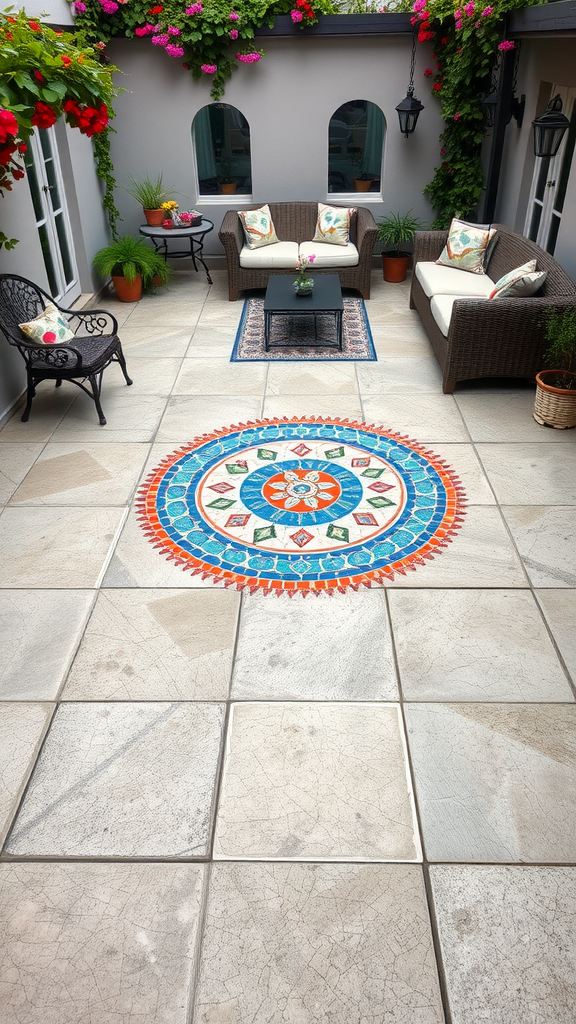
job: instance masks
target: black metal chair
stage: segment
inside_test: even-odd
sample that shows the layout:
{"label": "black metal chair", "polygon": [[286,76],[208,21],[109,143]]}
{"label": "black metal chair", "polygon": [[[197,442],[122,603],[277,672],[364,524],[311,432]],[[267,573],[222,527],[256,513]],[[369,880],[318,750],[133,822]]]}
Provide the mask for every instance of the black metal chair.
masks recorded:
{"label": "black metal chair", "polygon": [[[21,420],[27,422],[38,382],[45,380],[55,380],[58,388],[64,380],[70,381],[79,387],[94,401],[101,426],[106,424],[100,400],[103,370],[114,360],[121,366],[127,385],[133,383],[128,375],[124,356],[118,334],[118,324],[113,315],[105,310],[95,309],[76,311],[62,307],[37,285],[19,276],[5,274],[0,276],[0,327],[10,344],[18,348],[26,364],[27,380],[27,402]],[[18,325],[27,322],[41,314],[47,303],[52,303],[65,315],[74,336],[70,343],[45,345],[36,343],[28,338]]]}

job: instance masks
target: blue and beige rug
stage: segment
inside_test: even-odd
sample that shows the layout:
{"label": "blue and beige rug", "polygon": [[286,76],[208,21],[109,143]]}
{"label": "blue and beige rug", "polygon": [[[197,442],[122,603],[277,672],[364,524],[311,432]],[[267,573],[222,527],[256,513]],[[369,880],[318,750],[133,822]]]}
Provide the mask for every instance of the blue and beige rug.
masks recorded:
{"label": "blue and beige rug", "polygon": [[[345,297],[343,317],[343,347],[341,352],[335,347],[307,345],[306,340],[314,334],[314,322],[312,317],[272,318],[272,343],[283,338],[283,343],[266,352],[264,346],[264,299],[246,299],[244,306],[230,361],[300,361],[304,360],[329,361],[376,361],[377,359],[365,306],[363,299]],[[318,330],[330,338],[333,331],[333,318],[318,315]],[[284,334],[288,329],[292,334],[286,338]],[[284,343],[292,339],[294,344]]]}
{"label": "blue and beige rug", "polygon": [[460,526],[465,509],[465,496],[459,480],[443,460],[420,444],[382,427],[333,418],[308,417],[258,421],[232,426],[195,439],[170,455],[150,474],[137,499],[138,516],[145,533],[164,555],[195,575],[241,589],[291,594],[329,592],[382,584],[440,554]]}

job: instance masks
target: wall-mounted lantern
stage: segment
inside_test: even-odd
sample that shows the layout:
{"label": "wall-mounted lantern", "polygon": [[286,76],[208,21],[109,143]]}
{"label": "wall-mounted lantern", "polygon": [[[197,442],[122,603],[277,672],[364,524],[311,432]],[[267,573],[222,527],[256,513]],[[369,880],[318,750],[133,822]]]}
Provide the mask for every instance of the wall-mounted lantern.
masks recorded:
{"label": "wall-mounted lantern", "polygon": [[401,133],[407,138],[415,129],[419,114],[425,107],[418,99],[414,97],[414,79],[416,36],[414,32],[412,47],[410,77],[409,85],[406,97],[395,108],[398,114]]}
{"label": "wall-mounted lantern", "polygon": [[564,135],[570,124],[568,117],[562,113],[562,99],[558,93],[549,103],[544,114],[532,122],[534,129],[534,153],[536,157],[545,157],[552,158],[557,154]]}

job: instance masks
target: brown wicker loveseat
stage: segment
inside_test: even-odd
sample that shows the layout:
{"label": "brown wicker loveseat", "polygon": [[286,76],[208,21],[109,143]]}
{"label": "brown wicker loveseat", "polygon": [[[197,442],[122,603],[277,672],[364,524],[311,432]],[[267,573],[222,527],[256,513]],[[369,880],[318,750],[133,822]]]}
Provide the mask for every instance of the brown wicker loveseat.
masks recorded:
{"label": "brown wicker loveseat", "polygon": [[[237,211],[227,211],[218,234],[226,253],[230,302],[236,300],[240,290],[266,288],[269,276],[273,274],[294,273],[294,269],[273,267],[249,268],[240,266],[240,254],[244,245],[244,233]],[[370,287],[372,255],[377,235],[377,227],[370,209],[357,207],[351,218],[350,229],[350,240],[358,250],[359,259],[357,265],[320,268],[314,267],[314,274],[329,273],[339,273],[341,286],[358,290],[365,299],[370,298]],[[318,204],[314,202],[297,202],[269,203],[272,218],[279,240],[300,243],[313,240],[316,227]],[[263,204],[254,204],[242,209],[257,209]]]}
{"label": "brown wicker loveseat", "polygon": [[[497,229],[497,240],[486,270],[489,277],[495,282],[505,274],[532,259],[537,259],[537,269],[548,271],[543,288],[536,296],[525,298],[458,298],[453,302],[449,324],[444,323],[445,334],[434,317],[431,307],[434,296],[428,296],[417,276],[417,264],[434,262],[440,255],[447,239],[447,231],[425,231],[415,233],[414,271],[409,305],[418,311],[443,372],[443,393],[452,393],[457,382],[471,379],[497,377],[518,377],[532,379],[542,367],[542,356],[547,345],[542,322],[544,312],[548,309],[559,309],[576,305],[576,285],[550,254],[531,241],[501,225],[494,225]],[[465,280],[475,276],[459,270]]]}

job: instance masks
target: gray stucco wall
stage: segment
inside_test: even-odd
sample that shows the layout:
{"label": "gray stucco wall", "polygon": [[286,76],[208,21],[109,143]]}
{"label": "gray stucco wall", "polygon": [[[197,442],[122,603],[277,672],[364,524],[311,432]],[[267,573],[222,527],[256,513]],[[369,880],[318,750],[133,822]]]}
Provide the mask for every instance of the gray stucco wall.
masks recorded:
{"label": "gray stucco wall", "polygon": [[[411,39],[403,36],[312,39],[304,36],[298,39],[274,38],[265,40],[266,58],[259,63],[238,70],[227,85],[224,101],[236,106],[248,120],[251,132],[253,202],[292,200],[328,200],[328,123],[335,110],[348,99],[368,99],[382,108],[387,125],[382,182],[383,196],[359,194],[351,201],[371,206],[376,217],[390,211],[412,211],[429,223],[432,211],[422,193],[438,159],[438,137],[442,127],[438,104],[430,95],[422,71],[431,58],[426,48],[419,48],[415,91],[425,105],[414,135],[407,139],[400,135],[395,105],[405,96],[409,74]],[[209,81],[194,83],[178,62],[151,46],[148,40],[114,40],[109,47],[109,56],[124,72],[118,83],[127,90],[116,102],[116,135],[111,144],[118,185],[128,184],[128,177],[164,172],[164,180],[178,189],[180,206],[193,204],[215,223],[215,231],[206,238],[206,251],[212,254],[223,253],[216,234],[226,209],[242,207],[238,198],[228,196],[197,200],[191,136],[191,125],[198,110],[209,102]],[[136,233],[143,217],[133,199],[119,189],[117,199],[123,218],[122,231]]]}
{"label": "gray stucco wall", "polygon": [[[507,128],[495,220],[505,223],[519,231],[523,230],[534,164],[532,120],[541,113],[553,85],[576,88],[576,39],[523,39],[522,45],[516,94],[526,93],[526,106],[522,128],[518,129],[513,119]],[[572,163],[560,229],[554,256],[576,281],[576,158]]]}

